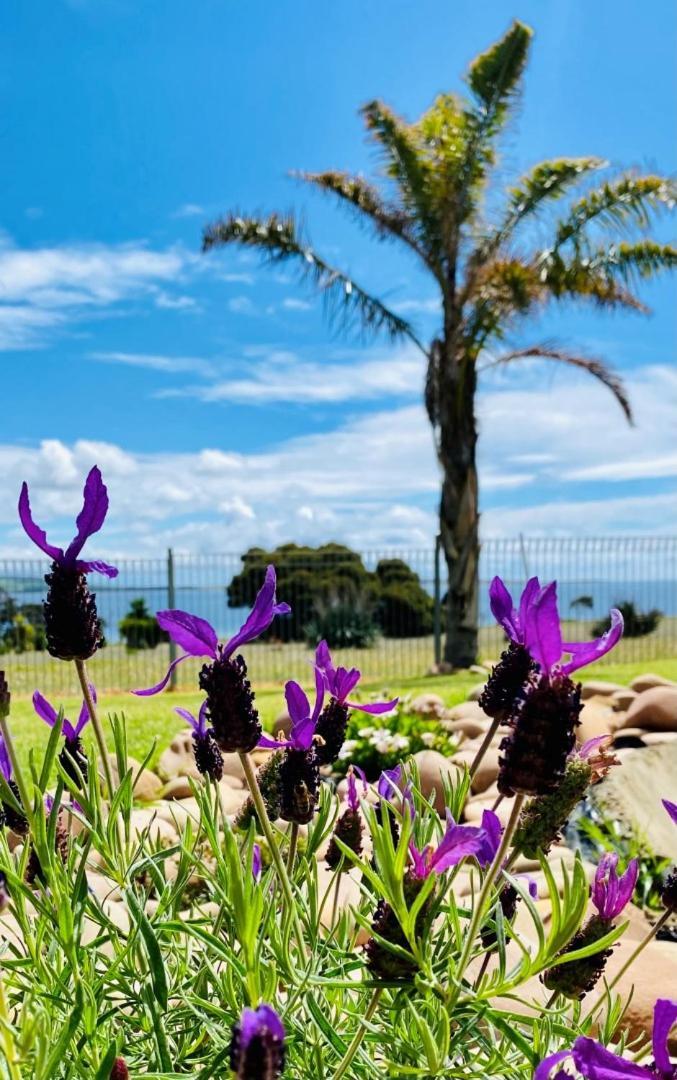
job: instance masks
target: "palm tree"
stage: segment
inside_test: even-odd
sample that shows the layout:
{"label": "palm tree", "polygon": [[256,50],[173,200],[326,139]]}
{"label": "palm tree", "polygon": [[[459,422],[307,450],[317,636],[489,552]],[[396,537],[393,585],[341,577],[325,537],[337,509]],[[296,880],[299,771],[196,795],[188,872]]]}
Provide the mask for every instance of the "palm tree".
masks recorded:
{"label": "palm tree", "polygon": [[[456,666],[467,666],[477,657],[478,527],[477,431],[475,401],[480,357],[500,366],[531,357],[569,365],[588,372],[610,389],[631,423],[631,409],[621,382],[601,360],[545,342],[510,349],[506,336],[549,303],[576,300],[605,309],[647,310],[635,293],[639,282],[677,263],[677,249],[646,238],[646,228],[657,209],[674,206],[676,186],[665,177],[624,172],[591,187],[589,176],[608,165],[597,158],[560,158],[539,163],[513,186],[487,196],[497,158],[497,143],[515,109],[533,31],[515,21],[503,37],[471,63],[467,73],[468,97],[441,94],[416,122],[406,122],[378,99],[363,106],[361,115],[384,160],[380,185],[343,172],[302,173],[300,179],[333,196],[371,228],[377,240],[399,240],[427,270],[440,292],[441,324],[437,337],[424,343],[410,323],[313,250],[294,216],[274,213],[262,218],[231,213],[205,228],[203,250],[234,243],[259,250],[268,263],[290,263],[321,292],[331,318],[344,330],[357,327],[413,342],[426,359],[425,400],[443,476],[440,506],[440,533],[448,570],[445,659]],[[551,224],[550,243],[535,248],[529,225],[552,204],[571,194],[565,210]],[[571,189],[588,180],[582,194]]]}

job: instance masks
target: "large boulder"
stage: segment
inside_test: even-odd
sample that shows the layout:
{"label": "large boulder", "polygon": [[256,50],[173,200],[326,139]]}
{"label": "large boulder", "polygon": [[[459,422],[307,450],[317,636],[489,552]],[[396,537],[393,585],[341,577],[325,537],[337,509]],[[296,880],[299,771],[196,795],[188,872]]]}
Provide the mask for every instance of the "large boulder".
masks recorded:
{"label": "large boulder", "polygon": [[624,688],[614,692],[611,696],[610,703],[615,712],[622,712],[626,711],[637,697],[637,692],[628,688]]}
{"label": "large boulder", "polygon": [[436,751],[429,749],[418,751],[414,756],[418,769],[422,794],[428,799],[435,790],[434,806],[438,813],[444,813],[444,781],[448,778],[452,783],[458,780],[459,772],[459,766],[450,759]]}
{"label": "large boulder", "polygon": [[580,725],[576,730],[577,742],[583,743],[592,738],[602,735],[611,734],[613,722],[616,718],[607,698],[602,699],[598,697],[587,700],[583,704],[580,716]]}
{"label": "large boulder", "polygon": [[672,686],[658,686],[642,691],[630,705],[623,720],[617,727],[637,727],[654,731],[677,731],[677,685]]}
{"label": "large boulder", "polygon": [[[149,769],[142,769],[140,762],[131,757],[127,757],[127,767],[133,770],[133,778],[134,786],[133,790],[134,798],[143,802],[152,802],[162,797],[163,784],[159,777]],[[116,785],[120,782],[117,766],[117,757],[113,754],[109,754],[109,758],[113,780]]]}
{"label": "large boulder", "polygon": [[485,726],[489,723],[489,718],[476,701],[465,701],[445,711],[445,720],[449,721],[466,720],[472,720],[476,722],[480,722]]}
{"label": "large boulder", "polygon": [[635,832],[644,838],[649,849],[658,855],[677,861],[677,830],[662,805],[662,798],[675,798],[675,778],[677,774],[677,740],[640,749],[626,749],[615,752],[617,757],[622,758],[622,767],[611,769],[606,778],[590,790],[589,797],[596,805],[620,822],[624,831]]}
{"label": "large boulder", "polygon": [[191,777],[197,780],[200,775],[194,761],[192,733],[188,728],[179,732],[172,740],[169,747],[162,753],[157,766],[159,775],[167,782],[177,777]]}
{"label": "large boulder", "polygon": [[584,701],[592,697],[609,697],[617,692],[625,690],[625,687],[611,682],[607,682],[603,680],[589,680],[582,683],[581,696]]}
{"label": "large boulder", "polygon": [[444,715],[446,708],[444,700],[438,694],[432,693],[425,693],[417,696],[410,703],[407,709],[408,712],[417,715],[433,718]]}
{"label": "large boulder", "polygon": [[630,689],[637,693],[641,693],[649,689],[664,686],[673,686],[677,685],[672,681],[660,675],[652,673],[644,673],[634,678],[630,683]]}

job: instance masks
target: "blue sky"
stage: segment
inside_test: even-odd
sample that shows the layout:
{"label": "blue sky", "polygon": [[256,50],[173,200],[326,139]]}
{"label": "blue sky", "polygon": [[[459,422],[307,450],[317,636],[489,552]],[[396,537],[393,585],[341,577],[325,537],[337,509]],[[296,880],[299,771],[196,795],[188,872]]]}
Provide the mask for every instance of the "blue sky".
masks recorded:
{"label": "blue sky", "polygon": [[[301,208],[315,246],[410,317],[425,337],[436,331],[434,290],[407,258],[368,239],[333,206],[287,177],[289,169],[344,168],[368,174],[377,166],[356,115],[361,102],[379,96],[413,120],[441,90],[460,90],[463,69],[517,15],[537,31],[519,117],[506,139],[498,174],[506,182],[547,156],[596,154],[616,164],[675,174],[674,46],[677,12],[670,0],[656,0],[646,12],[630,1],[505,2],[345,0],[340,4],[145,0],[39,0],[11,4],[4,20],[0,73],[5,105],[0,133],[5,162],[0,243],[0,360],[3,376],[1,554],[28,553],[14,522],[14,500],[21,478],[29,478],[37,510],[58,534],[66,514],[76,507],[83,473],[97,459],[109,483],[113,505],[105,548],[115,554],[152,554],[169,543],[186,550],[240,550],[248,544],[341,539],[363,547],[427,544],[434,534],[439,476],[421,404],[422,364],[411,348],[336,339],[323,322],[319,302],[284,270],[270,271],[238,252],[201,256],[201,225],[228,209]],[[484,535],[677,532],[677,470],[674,284],[665,279],[642,293],[655,314],[605,317],[567,309],[531,328],[530,339],[555,338],[608,358],[628,381],[639,425],[630,431],[608,393],[581,377],[533,366],[485,379],[479,403],[483,525]],[[670,221],[655,230],[669,240]]]}

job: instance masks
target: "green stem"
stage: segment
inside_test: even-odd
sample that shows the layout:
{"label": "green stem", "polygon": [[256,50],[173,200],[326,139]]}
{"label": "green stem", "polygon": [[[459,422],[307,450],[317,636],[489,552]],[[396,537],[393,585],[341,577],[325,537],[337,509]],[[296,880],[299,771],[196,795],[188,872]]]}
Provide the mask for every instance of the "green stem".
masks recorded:
{"label": "green stem", "polygon": [[474,777],[485,754],[490,745],[499,725],[500,719],[493,719],[469,769],[469,775],[471,779]]}
{"label": "green stem", "polygon": [[2,1040],[4,1052],[11,1080],[21,1080],[21,1073],[16,1059],[14,1038],[10,1027],[8,1010],[3,981],[0,978],[0,1018],[2,1029]]}
{"label": "green stem", "polygon": [[342,874],[342,863],[341,863],[336,877],[335,888],[332,908],[331,921],[331,926],[332,930],[336,926],[339,900],[339,893]]}
{"label": "green stem", "polygon": [[298,823],[294,822],[291,825],[289,845],[286,867],[288,875],[292,875],[298,845],[299,827]]}
{"label": "green stem", "polygon": [[483,919],[489,897],[499,874],[518,821],[525,795],[519,793],[515,798],[509,821],[504,831],[500,845],[495,857],[487,873],[478,899],[474,908],[470,924],[456,973],[456,998],[460,991],[463,975],[470,958],[475,937]]}
{"label": "green stem", "polygon": [[6,716],[0,716],[0,727],[7,750],[12,768],[12,775],[15,781],[20,795],[20,799],[27,819],[32,828],[33,820],[33,804],[29,796],[24,776],[17,757],[12,736]]}
{"label": "green stem", "polygon": [[368,1007],[360,1025],[336,1071],[333,1080],[339,1080],[345,1074],[360,1046],[366,1034],[366,1025],[374,1017],[383,988],[378,986],[374,991]]}
{"label": "green stem", "polygon": [[[638,944],[629,957],[621,967],[612,980],[606,986],[607,993],[611,991],[617,984],[639,955],[644,949],[656,936],[659,931],[668,920],[671,914],[670,910],[665,910],[661,916],[650,930]],[[599,998],[590,1011],[586,1019],[591,1019],[597,1011],[604,1003],[606,999],[606,995]]]}
{"label": "green stem", "polygon": [[116,789],[114,782],[104,734],[98,714],[90,689],[84,660],[78,659],[74,660],[84,699],[87,706],[95,735],[107,788],[109,801],[112,801]]}
{"label": "green stem", "polygon": [[299,948],[304,956],[306,955],[305,941],[288,873],[278,845],[256,777],[250,757],[247,753],[239,752],[239,756],[254,806],[276,868],[285,899],[292,921]]}

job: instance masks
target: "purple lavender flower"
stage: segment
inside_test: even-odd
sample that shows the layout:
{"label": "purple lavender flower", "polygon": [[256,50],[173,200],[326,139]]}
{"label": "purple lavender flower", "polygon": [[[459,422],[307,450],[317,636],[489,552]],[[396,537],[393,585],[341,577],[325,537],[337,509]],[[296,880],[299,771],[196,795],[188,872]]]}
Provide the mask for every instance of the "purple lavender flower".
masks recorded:
{"label": "purple lavender flower", "polygon": [[265,736],[260,739],[258,745],[265,748],[284,749],[284,755],[279,768],[280,812],[282,819],[299,824],[307,824],[313,817],[318,802],[320,781],[317,732],[316,730],[324,696],[324,683],[316,671],[316,698],[312,711],[309,699],[299,684],[290,679],[285,686],[285,695],[292,724],[289,740],[278,742]]}
{"label": "purple lavender flower", "polygon": [[206,620],[178,609],[158,611],[156,618],[161,628],[167,632],[173,641],[186,651],[172,662],[163,679],[153,687],[131,691],[139,696],[151,696],[160,692],[166,687],[173,670],[177,665],[190,657],[208,657],[215,661],[228,661],[240,647],[254,640],[267,630],[276,616],[290,613],[292,608],[286,603],[276,603],[276,576],[274,566],[268,565],[264,582],[258,593],[250,613],[236,634],[224,644],[219,644],[216,631]]}
{"label": "purple lavender flower", "polygon": [[255,882],[259,882],[262,872],[262,857],[261,848],[258,843],[254,843],[252,849],[252,875]]}
{"label": "purple lavender flower", "polygon": [[[17,835],[24,836],[28,833],[28,821],[24,814],[17,811],[10,802],[0,799],[0,825],[4,825]],[[7,747],[4,739],[0,734],[0,772],[19,806],[21,806],[21,796],[17,785],[13,778],[13,768]]]}
{"label": "purple lavender flower", "polygon": [[674,823],[677,825],[677,804],[674,803],[666,799],[662,799],[662,803],[666,811]]}
{"label": "purple lavender flower", "polygon": [[[575,732],[581,707],[580,688],[571,681],[570,675],[579,668],[601,657],[617,643],[623,631],[623,620],[620,612],[612,609],[610,629],[600,638],[588,643],[563,643],[557,605],[556,582],[537,589],[537,579],[531,579],[525,590],[518,615],[508,614],[503,621],[522,641],[538,669],[538,675],[531,680],[509,719],[512,730],[500,745],[505,754],[500,760],[498,786],[503,796],[519,792],[534,795],[546,795],[555,788],[564,774],[567,758],[575,744]],[[562,663],[563,654],[570,654],[571,660]]]}
{"label": "purple lavender flower", "polygon": [[284,1041],[285,1033],[281,1019],[270,1005],[262,1004],[256,1009],[244,1008],[239,1023],[234,1025],[230,1051],[230,1065],[235,1075],[236,1080],[276,1080],[281,1074],[284,1067],[285,1051]]}
{"label": "purple lavender flower", "polygon": [[490,608],[495,620],[502,626],[511,643],[524,646],[528,611],[533,600],[540,590],[540,585],[537,576],[529,579],[521,595],[519,609],[515,608],[511,594],[500,577],[494,576],[489,588]]}
{"label": "purple lavender flower", "polygon": [[50,544],[44,531],[33,521],[27,484],[23,482],[18,506],[20,519],[26,533],[36,546],[52,559],[51,572],[44,577],[48,587],[44,608],[47,648],[51,655],[61,660],[85,660],[92,656],[102,644],[103,636],[97,612],[94,594],[90,593],[85,575],[94,571],[112,578],[118,575],[118,569],[99,560],[86,561],[79,558],[86,539],[101,529],[108,510],[108,495],[98,467],[94,466],[87,477],[84,488],[83,507],[76,520],[76,535],[66,549]]}
{"label": "purple lavender flower", "polygon": [[631,900],[638,876],[639,866],[637,859],[632,859],[623,874],[617,873],[618,857],[617,853],[607,853],[602,858],[596,869],[592,890],[592,901],[603,921],[610,922],[619,915]]}
{"label": "purple lavender flower", "polygon": [[576,1039],[570,1051],[560,1051],[550,1055],[541,1062],[533,1074],[533,1080],[567,1080],[569,1074],[559,1067],[553,1076],[553,1069],[568,1059],[572,1060],[578,1072],[587,1080],[677,1080],[677,1068],[671,1063],[667,1045],[669,1032],[677,1019],[677,1000],[659,999],[655,1002],[652,1044],[654,1062],[649,1066],[642,1066],[612,1053],[595,1040],[582,1036]]}
{"label": "purple lavender flower", "polygon": [[362,797],[366,797],[368,790],[368,785],[364,771],[359,766],[353,765],[348,769],[347,778],[347,783],[346,802],[348,806],[353,812],[357,812],[360,807],[360,797],[358,793],[357,780],[358,775],[362,785]]}
{"label": "purple lavender flower", "polygon": [[356,776],[361,780],[363,797],[368,793],[368,784],[363,770],[356,766],[350,766],[347,775],[347,781],[346,804],[335,825],[333,834],[329,843],[325,860],[329,869],[333,869],[340,865],[344,857],[343,853],[336,842],[336,837],[346,846],[358,855],[362,852],[364,827],[360,809],[360,799]]}
{"label": "purple lavender flower", "polygon": [[[668,872],[661,889],[661,899],[663,904],[666,909],[673,912],[677,912],[677,865]],[[677,825],[677,804],[665,799],[662,802],[665,809],[673,822]]]}
{"label": "purple lavender flower", "polygon": [[157,615],[158,623],[185,652],[171,663],[163,679],[151,688],[133,691],[136,695],[145,696],[157,694],[165,688],[175,667],[189,657],[208,657],[212,662],[203,665],[199,677],[200,688],[206,693],[206,715],[211,725],[214,738],[221,750],[228,752],[248,752],[256,745],[261,735],[261,727],[247,673],[246,663],[240,654],[234,655],[241,646],[254,640],[268,629],[276,615],[288,614],[291,610],[287,603],[277,603],[275,568],[269,566],[251,612],[237,633],[223,645],[219,643],[216,631],[206,620],[180,610],[161,611]]}
{"label": "purple lavender flower", "polygon": [[484,810],[481,826],[456,825],[448,808],[445,834],[435,850],[429,844],[420,852],[412,840],[409,845],[409,849],[413,864],[413,872],[416,879],[424,879],[432,872],[439,874],[468,857],[474,857],[483,868],[493,860],[499,847],[502,827],[496,814],[489,810]]}
{"label": "purple lavender flower", "polygon": [[[76,784],[80,782],[80,774],[86,783],[88,776],[89,765],[87,756],[80,737],[83,730],[90,719],[90,713],[86,701],[83,700],[78,719],[75,726],[64,716],[61,722],[61,731],[65,738],[65,743],[59,757],[60,761],[65,772]],[[37,689],[32,698],[35,713],[51,727],[59,722],[59,714]],[[95,704],[97,700],[96,688],[90,683],[89,689]]]}
{"label": "purple lavender flower", "polygon": [[184,719],[192,728],[193,753],[197,769],[202,774],[215,781],[219,781],[223,774],[223,759],[220,751],[214,739],[212,730],[207,723],[207,704],[205,700],[201,705],[197,719],[188,710],[178,707],[173,710]]}
{"label": "purple lavender flower", "polygon": [[318,758],[321,764],[329,764],[337,759],[345,738],[349,710],[353,708],[372,715],[382,714],[388,712],[397,705],[397,698],[387,702],[368,703],[364,704],[350,701],[349,696],[357,685],[361,677],[361,672],[356,668],[335,667],[327,643],[323,640],[317,646],[315,656],[315,670],[319,673],[330,696],[330,700],[319,718],[316,730],[324,742],[318,746]]}

